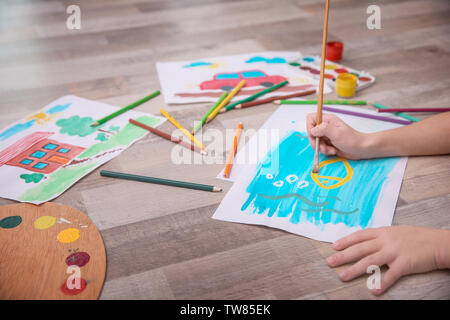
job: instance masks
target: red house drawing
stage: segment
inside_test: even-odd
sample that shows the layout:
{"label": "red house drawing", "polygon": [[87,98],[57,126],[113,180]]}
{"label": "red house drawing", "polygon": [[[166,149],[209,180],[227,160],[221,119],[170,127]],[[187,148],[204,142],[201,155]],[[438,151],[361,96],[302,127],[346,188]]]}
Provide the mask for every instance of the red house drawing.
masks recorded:
{"label": "red house drawing", "polygon": [[47,138],[53,134],[52,132],[35,132],[19,140],[0,152],[0,166],[7,165],[20,167],[28,170],[45,174],[51,173],[74,158],[82,152],[85,148],[64,143],[49,139]]}

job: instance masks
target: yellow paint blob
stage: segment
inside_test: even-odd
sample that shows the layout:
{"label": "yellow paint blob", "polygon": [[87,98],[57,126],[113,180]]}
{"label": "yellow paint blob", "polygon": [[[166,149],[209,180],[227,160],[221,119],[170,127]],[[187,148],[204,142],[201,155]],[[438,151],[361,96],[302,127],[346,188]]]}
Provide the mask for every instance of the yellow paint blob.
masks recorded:
{"label": "yellow paint blob", "polygon": [[[322,161],[319,165],[319,169],[325,166],[335,163],[342,162],[346,170],[346,175],[344,178],[328,176],[323,176],[316,173],[311,173],[311,177],[316,184],[323,188],[328,189],[334,189],[339,187],[350,181],[353,175],[353,168],[349,164],[347,160],[342,158],[331,159]],[[330,179],[338,182],[334,184],[326,186],[324,183],[328,184]]]}
{"label": "yellow paint blob", "polygon": [[47,229],[53,226],[56,222],[56,218],[51,216],[42,216],[40,217],[34,221],[34,227],[37,229],[42,230]]}
{"label": "yellow paint blob", "polygon": [[329,70],[333,70],[337,69],[337,66],[333,64],[327,64],[329,65],[325,65],[325,68]]}
{"label": "yellow paint blob", "polygon": [[75,228],[68,228],[70,229],[66,229],[60,232],[57,237],[57,240],[62,243],[70,243],[76,241],[80,236],[80,230]]}

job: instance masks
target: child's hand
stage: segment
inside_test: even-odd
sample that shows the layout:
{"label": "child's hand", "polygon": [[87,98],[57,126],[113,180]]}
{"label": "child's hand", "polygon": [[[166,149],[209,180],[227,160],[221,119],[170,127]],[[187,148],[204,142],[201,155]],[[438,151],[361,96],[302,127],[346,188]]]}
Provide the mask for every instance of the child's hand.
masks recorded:
{"label": "child's hand", "polygon": [[311,145],[315,150],[315,138],[320,137],[319,151],[325,155],[335,155],[349,159],[358,159],[365,158],[364,145],[366,134],[355,130],[349,126],[339,118],[337,116],[330,114],[323,114],[321,125],[316,126],[316,113],[312,113],[307,115],[307,125],[308,137]]}
{"label": "child's hand", "polygon": [[372,290],[373,294],[378,295],[384,292],[403,275],[426,272],[436,269],[450,268],[450,231],[446,230],[407,226],[394,226],[374,229],[369,229],[356,232],[335,242],[332,247],[339,252],[328,257],[327,262],[329,266],[336,267],[354,261],[358,261],[339,274],[341,281],[348,281],[366,273],[368,266],[373,265],[380,266],[386,265],[390,268],[381,276],[381,288]]}

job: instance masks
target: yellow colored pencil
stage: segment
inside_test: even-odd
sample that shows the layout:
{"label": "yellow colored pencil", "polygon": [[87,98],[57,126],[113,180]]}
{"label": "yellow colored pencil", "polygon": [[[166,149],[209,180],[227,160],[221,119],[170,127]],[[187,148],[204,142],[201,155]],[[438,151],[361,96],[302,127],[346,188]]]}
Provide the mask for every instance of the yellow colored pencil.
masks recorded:
{"label": "yellow colored pencil", "polygon": [[201,149],[205,150],[205,146],[199,141],[186,129],[171,116],[162,108],[161,107],[160,112],[163,115],[176,127],[195,144],[201,148]]}
{"label": "yellow colored pencil", "polygon": [[228,95],[214,111],[209,115],[206,121],[206,123],[207,123],[214,119],[223,107],[227,105],[230,100],[234,97],[245,84],[245,80],[242,80]]}

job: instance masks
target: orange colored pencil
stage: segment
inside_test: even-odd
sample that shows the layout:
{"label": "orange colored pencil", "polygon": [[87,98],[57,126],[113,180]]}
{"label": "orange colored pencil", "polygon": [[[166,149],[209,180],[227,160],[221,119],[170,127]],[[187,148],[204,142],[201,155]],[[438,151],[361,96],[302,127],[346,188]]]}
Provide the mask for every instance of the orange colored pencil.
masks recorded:
{"label": "orange colored pencil", "polygon": [[224,177],[227,178],[229,178],[234,158],[237,151],[237,147],[241,132],[243,128],[243,124],[241,123],[239,123],[235,134],[233,146],[231,150],[230,151],[229,158],[228,156],[227,162],[224,173]]}

